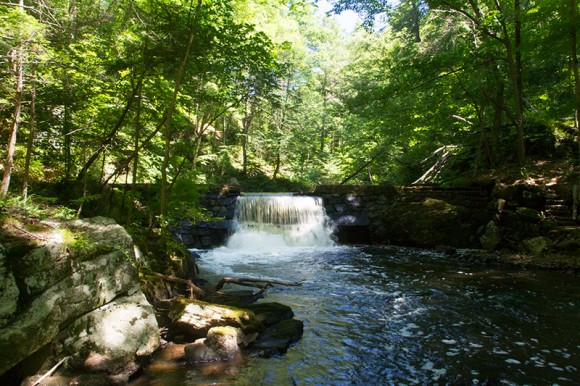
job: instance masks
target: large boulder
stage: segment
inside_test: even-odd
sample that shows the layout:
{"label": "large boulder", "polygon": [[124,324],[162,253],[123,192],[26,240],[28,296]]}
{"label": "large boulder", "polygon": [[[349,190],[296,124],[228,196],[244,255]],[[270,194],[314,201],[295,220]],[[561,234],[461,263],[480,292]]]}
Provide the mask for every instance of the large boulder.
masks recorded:
{"label": "large boulder", "polygon": [[140,289],[138,278],[133,265],[135,261],[134,245],[129,234],[111,219],[97,217],[92,219],[77,220],[60,224],[60,228],[46,233],[42,238],[43,244],[23,256],[5,256],[0,253],[0,267],[2,304],[0,308],[0,375],[44,347],[51,347],[44,359],[46,366],[51,366],[61,358],[68,357],[73,359],[65,362],[65,367],[80,371],[103,371],[110,375],[118,374],[129,375],[138,368],[137,357],[148,355],[159,346],[159,335],[157,323],[153,315],[153,308],[146,301]]}
{"label": "large boulder", "polygon": [[160,342],[157,324],[153,309],[140,290],[131,295],[123,296],[79,318],[68,328],[64,332],[65,339],[60,340],[59,350],[71,354],[70,366],[81,371],[102,372],[109,374],[124,374],[129,376],[139,368],[141,359],[150,356],[158,347]]}
{"label": "large boulder", "polygon": [[483,248],[487,250],[492,250],[496,249],[501,242],[502,238],[501,230],[493,220],[488,222],[484,229],[483,233],[480,238],[480,241]]}

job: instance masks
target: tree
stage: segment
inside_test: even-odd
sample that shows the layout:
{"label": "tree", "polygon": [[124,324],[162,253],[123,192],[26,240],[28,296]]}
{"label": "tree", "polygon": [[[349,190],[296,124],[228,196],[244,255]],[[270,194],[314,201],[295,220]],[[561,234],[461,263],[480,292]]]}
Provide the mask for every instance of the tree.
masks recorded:
{"label": "tree", "polygon": [[[577,38],[578,20],[578,3],[574,0],[569,0],[568,4],[570,19],[569,31],[570,37],[570,53],[572,70],[574,81],[575,109],[575,126],[578,131],[577,142],[580,150],[580,78],[578,64]],[[579,152],[579,158],[578,163],[580,166],[580,151]]]}
{"label": "tree", "polygon": [[19,0],[18,3],[0,6],[0,16],[3,21],[4,28],[0,29],[2,36],[11,36],[12,40],[7,38],[6,43],[1,45],[4,57],[12,68],[12,74],[14,81],[14,88],[12,92],[12,114],[10,125],[9,138],[7,142],[6,154],[2,181],[0,185],[0,196],[5,197],[8,193],[14,162],[14,158],[24,99],[24,88],[26,68],[30,66],[35,59],[35,51],[42,40],[42,27],[29,15],[25,11],[23,0]]}

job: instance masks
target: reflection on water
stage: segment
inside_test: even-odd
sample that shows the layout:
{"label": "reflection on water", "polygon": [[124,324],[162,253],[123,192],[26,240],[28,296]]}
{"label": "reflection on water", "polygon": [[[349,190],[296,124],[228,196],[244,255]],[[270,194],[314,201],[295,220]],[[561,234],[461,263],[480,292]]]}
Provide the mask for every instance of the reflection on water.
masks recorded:
{"label": "reflection on water", "polygon": [[427,251],[389,247],[373,248],[336,247],[319,249],[291,249],[270,253],[239,252],[224,248],[206,252],[199,263],[206,276],[237,275],[303,281],[302,287],[277,287],[269,290],[264,301],[277,301],[291,306],[305,325],[304,336],[286,355],[272,359],[246,358],[240,363],[224,365],[223,369],[214,373],[203,368],[180,365],[161,371],[148,371],[140,384],[179,385],[220,384],[235,385],[275,384],[280,385],[455,384],[576,384],[580,378],[580,293],[575,276],[545,271],[518,271],[461,262]]}

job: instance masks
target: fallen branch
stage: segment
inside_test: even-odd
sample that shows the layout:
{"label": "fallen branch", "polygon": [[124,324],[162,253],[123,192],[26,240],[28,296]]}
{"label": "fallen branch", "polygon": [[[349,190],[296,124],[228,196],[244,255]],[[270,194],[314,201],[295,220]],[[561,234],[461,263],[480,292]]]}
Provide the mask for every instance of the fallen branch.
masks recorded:
{"label": "fallen branch", "polygon": [[205,291],[195,285],[191,280],[179,278],[174,276],[165,275],[157,272],[151,272],[152,276],[156,277],[168,282],[174,283],[183,284],[187,286],[190,293],[190,298],[194,298],[194,293],[197,298],[205,297]]}
{"label": "fallen branch", "polygon": [[32,238],[38,239],[43,241],[47,241],[50,239],[47,237],[43,236],[29,232],[23,229],[16,226],[14,226],[15,229],[23,233]]}
{"label": "fallen branch", "polygon": [[44,375],[41,377],[35,382],[34,382],[33,386],[37,386],[38,385],[47,378],[51,376],[64,361],[70,357],[64,357]]}
{"label": "fallen branch", "polygon": [[[218,291],[223,288],[226,283],[235,284],[243,286],[247,286],[256,287],[262,289],[262,292],[269,285],[275,284],[287,286],[301,286],[301,282],[293,282],[276,280],[272,279],[250,278],[240,278],[224,277],[216,286],[214,290]],[[262,285],[256,283],[264,283]]]}

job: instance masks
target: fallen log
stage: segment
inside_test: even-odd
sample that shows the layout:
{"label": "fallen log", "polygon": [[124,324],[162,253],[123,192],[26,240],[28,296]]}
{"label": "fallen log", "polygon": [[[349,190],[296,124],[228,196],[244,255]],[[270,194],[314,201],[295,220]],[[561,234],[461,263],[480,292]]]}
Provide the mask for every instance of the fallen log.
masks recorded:
{"label": "fallen log", "polygon": [[186,285],[190,294],[190,298],[196,297],[197,298],[201,298],[205,296],[205,291],[198,287],[190,280],[168,275],[166,275],[156,272],[149,273],[153,276],[161,279],[168,282]]}
{"label": "fallen log", "polygon": [[272,279],[252,278],[245,277],[239,278],[227,277],[223,277],[213,290],[218,291],[226,284],[238,284],[236,285],[255,287],[264,290],[269,286],[275,284],[287,286],[301,286],[302,283],[298,282],[294,282],[277,280]]}

